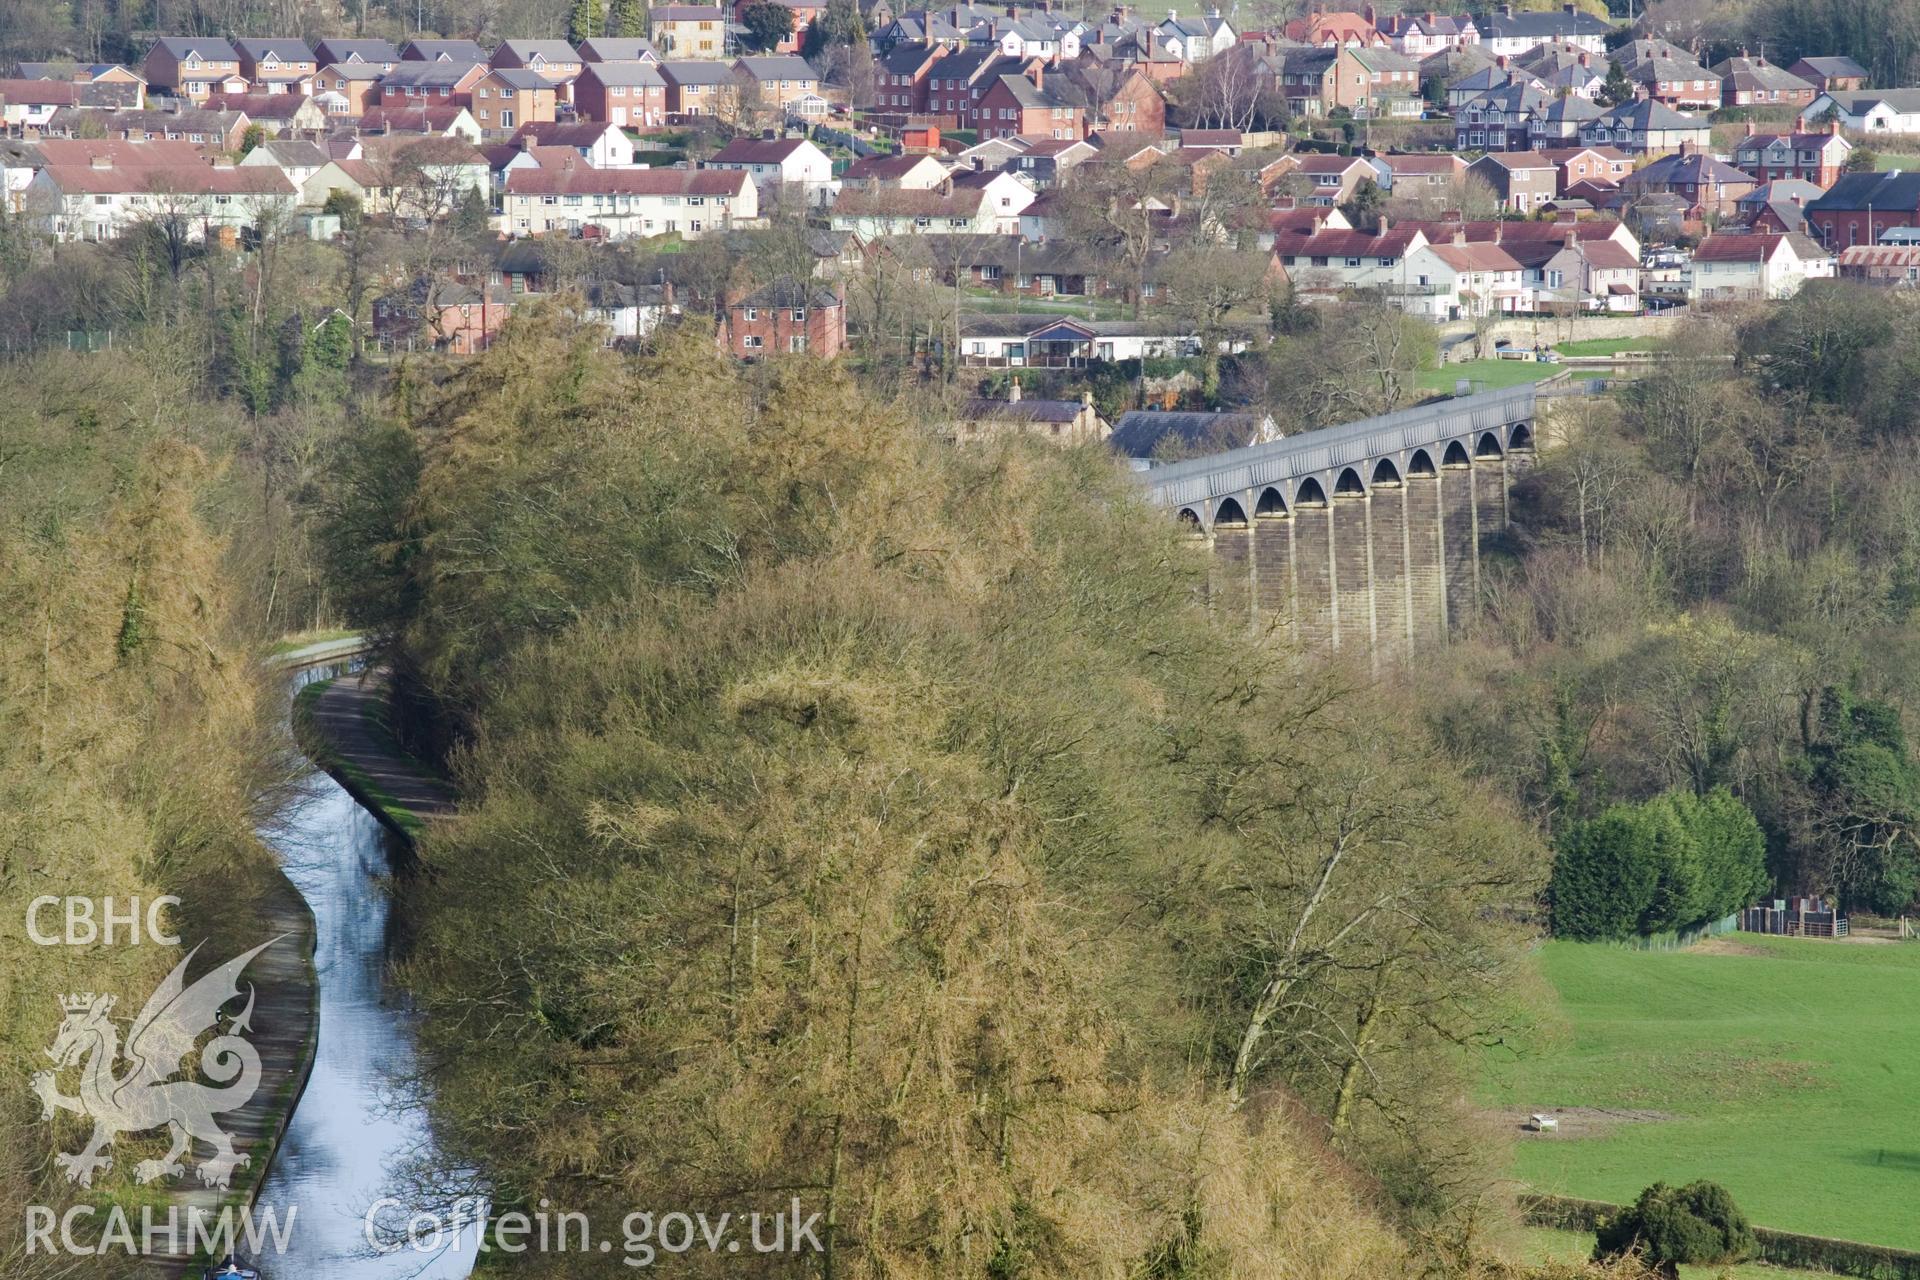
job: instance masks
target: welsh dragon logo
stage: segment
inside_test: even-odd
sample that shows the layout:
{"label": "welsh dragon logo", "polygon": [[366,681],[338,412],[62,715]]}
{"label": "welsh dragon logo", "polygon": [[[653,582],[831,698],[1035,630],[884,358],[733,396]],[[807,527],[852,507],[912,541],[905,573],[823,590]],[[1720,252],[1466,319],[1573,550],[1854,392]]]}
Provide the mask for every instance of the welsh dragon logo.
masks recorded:
{"label": "welsh dragon logo", "polygon": [[[70,1182],[89,1187],[96,1173],[112,1168],[111,1146],[118,1136],[167,1128],[172,1144],[163,1159],[141,1161],[134,1170],[140,1184],[182,1174],[195,1140],[213,1148],[214,1155],[199,1162],[197,1173],[204,1186],[226,1189],[236,1168],[248,1165],[250,1158],[239,1154],[213,1116],[242,1108],[257,1090],[262,1073],[258,1053],[242,1034],[249,1031],[255,996],[249,983],[245,1008],[220,1030],[221,1010],[241,994],[237,981],[251,960],[281,938],[275,938],[233,959],[188,985],[184,977],[198,946],[180,962],[152,994],[128,1030],[123,1050],[119,1030],[109,1016],[116,998],[92,993],[60,997],[66,1016],[47,1055],[57,1063],[55,1070],[35,1073],[31,1085],[43,1104],[42,1120],[61,1108],[94,1119],[93,1134],[81,1152],[55,1155]],[[221,1031],[199,1049],[199,1069],[217,1088],[192,1079],[175,1079],[205,1031]],[[77,1097],[60,1093],[57,1073],[82,1063]]]}

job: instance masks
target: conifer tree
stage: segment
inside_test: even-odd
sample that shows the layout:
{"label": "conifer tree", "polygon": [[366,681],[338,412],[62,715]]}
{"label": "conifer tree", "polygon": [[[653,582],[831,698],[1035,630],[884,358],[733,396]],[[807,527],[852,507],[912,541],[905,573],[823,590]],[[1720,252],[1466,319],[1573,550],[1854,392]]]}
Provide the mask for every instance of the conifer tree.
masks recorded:
{"label": "conifer tree", "polygon": [[577,44],[604,34],[606,27],[606,15],[605,0],[574,0],[569,21],[569,36],[573,43]]}

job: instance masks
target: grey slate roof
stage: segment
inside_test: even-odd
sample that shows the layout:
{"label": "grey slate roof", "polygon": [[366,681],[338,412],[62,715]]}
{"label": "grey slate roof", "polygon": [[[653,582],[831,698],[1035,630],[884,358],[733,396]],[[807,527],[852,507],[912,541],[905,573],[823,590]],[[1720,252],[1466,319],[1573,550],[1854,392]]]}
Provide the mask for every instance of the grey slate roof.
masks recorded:
{"label": "grey slate roof", "polygon": [[1920,171],[1894,171],[1842,175],[1822,196],[1807,206],[1809,211],[1859,211],[1870,207],[1890,211],[1912,211],[1920,208]]}
{"label": "grey slate roof", "polygon": [[1258,441],[1263,425],[1263,419],[1256,414],[1133,410],[1120,416],[1108,441],[1110,447],[1127,458],[1150,459],[1163,441],[1171,437],[1190,447],[1199,447],[1217,443],[1223,448],[1249,445]]}

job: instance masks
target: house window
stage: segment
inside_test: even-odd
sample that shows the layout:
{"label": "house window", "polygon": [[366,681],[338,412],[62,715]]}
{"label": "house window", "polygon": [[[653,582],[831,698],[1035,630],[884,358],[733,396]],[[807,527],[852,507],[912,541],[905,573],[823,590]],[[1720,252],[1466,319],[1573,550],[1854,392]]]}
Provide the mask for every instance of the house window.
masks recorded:
{"label": "house window", "polygon": [[803,352],[807,349],[808,341],[806,335],[792,335],[789,340],[789,350],[794,353]]}
{"label": "house window", "polygon": [[758,320],[758,309],[754,307],[749,307],[744,310],[747,322],[754,322]]}
{"label": "house window", "polygon": [[792,310],[791,317],[794,322],[804,322],[806,318],[806,310],[803,308],[796,308]]}
{"label": "house window", "polygon": [[749,335],[744,338],[743,344],[746,348],[753,349],[760,349],[763,345],[763,341],[761,337],[757,335]]}

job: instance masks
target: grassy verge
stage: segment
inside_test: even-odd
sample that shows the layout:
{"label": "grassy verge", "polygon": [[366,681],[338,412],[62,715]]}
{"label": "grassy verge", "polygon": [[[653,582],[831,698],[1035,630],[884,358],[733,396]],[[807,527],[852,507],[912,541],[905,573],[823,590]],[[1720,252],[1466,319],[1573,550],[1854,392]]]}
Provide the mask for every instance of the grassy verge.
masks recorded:
{"label": "grassy verge", "polygon": [[360,633],[350,628],[334,628],[303,631],[285,634],[268,649],[269,656],[279,656],[310,645],[331,641],[348,639]]}
{"label": "grassy verge", "polygon": [[1737,934],[1685,951],[1658,954],[1554,942],[1539,951],[1540,970],[1557,994],[1562,1028],[1528,1056],[1490,1059],[1484,1098],[1504,1115],[1539,1109],[1595,1117],[1552,1138],[1524,1138],[1518,1143],[1515,1173],[1542,1191],[1624,1203],[1654,1180],[1714,1179],[1729,1190],[1754,1222],[1768,1227],[1908,1249],[1920,1248],[1920,1222],[1911,1211],[1920,1162],[1920,1092],[1911,1087],[1912,1063],[1920,1059],[1920,947],[1888,942],[1833,943]]}
{"label": "grassy verge", "polygon": [[[312,682],[301,689],[295,698],[293,716],[294,732],[303,749],[316,765],[339,778],[357,798],[376,808],[412,841],[424,833],[425,825],[421,818],[399,802],[364,771],[332,750],[313,723],[314,710],[320,697],[333,681],[329,679]],[[377,712],[371,709],[367,713],[369,726],[375,729],[383,746],[390,744],[393,751],[403,757],[384,720],[384,708]]]}
{"label": "grassy verge", "polygon": [[[1520,1255],[1529,1263],[1581,1260],[1590,1256],[1595,1238],[1587,1233],[1538,1228],[1524,1228],[1520,1242]],[[1679,1268],[1681,1280],[1811,1280],[1820,1277],[1830,1280],[1831,1273],[1806,1271],[1753,1262],[1729,1268],[1705,1266],[1683,1266]]]}
{"label": "grassy verge", "polygon": [[1660,348],[1662,340],[1650,337],[1636,338],[1604,339],[1583,339],[1559,343],[1554,348],[1564,356],[1579,357],[1609,356],[1632,352],[1653,352]]}

